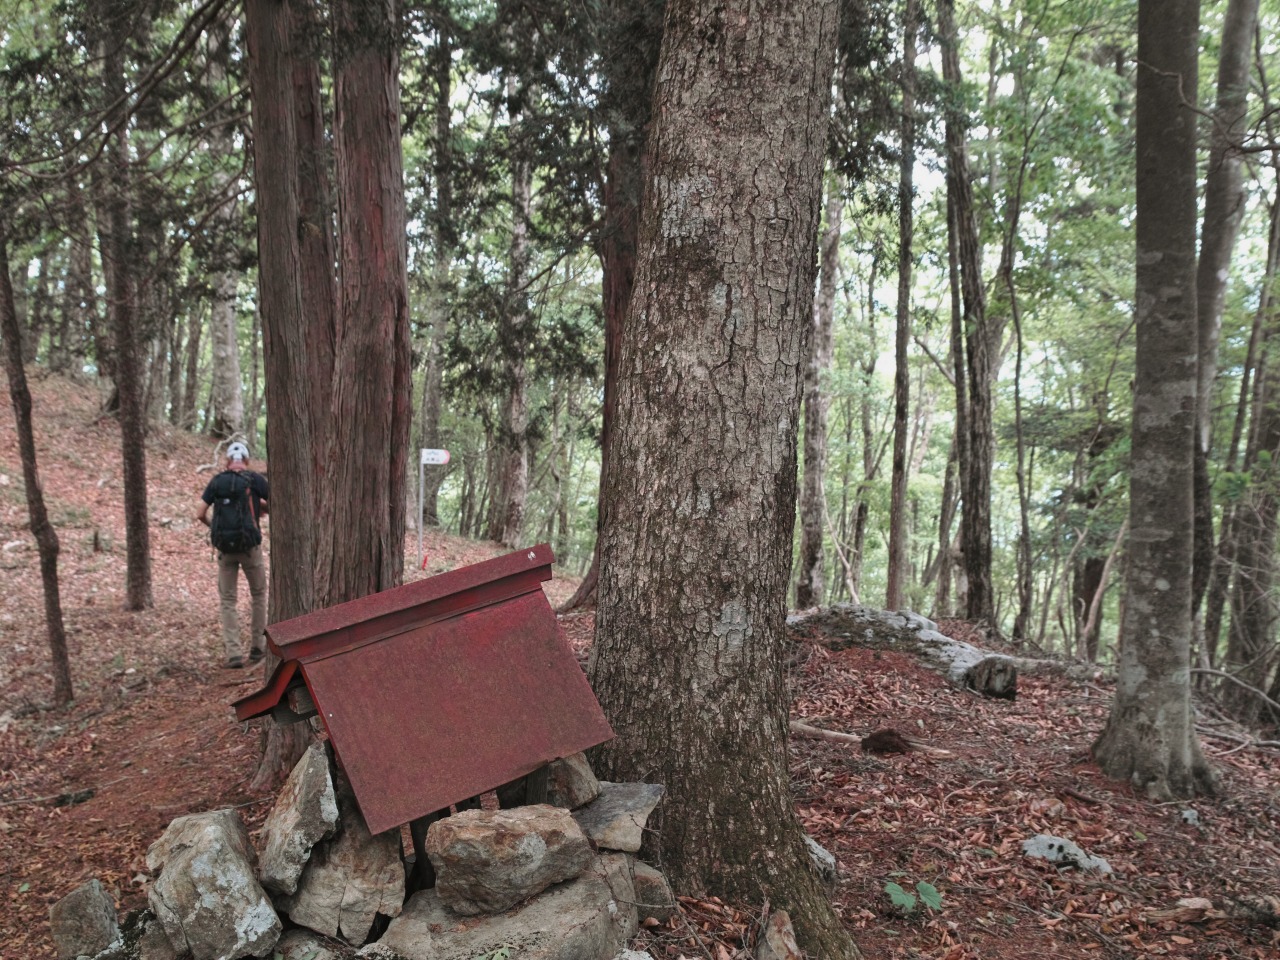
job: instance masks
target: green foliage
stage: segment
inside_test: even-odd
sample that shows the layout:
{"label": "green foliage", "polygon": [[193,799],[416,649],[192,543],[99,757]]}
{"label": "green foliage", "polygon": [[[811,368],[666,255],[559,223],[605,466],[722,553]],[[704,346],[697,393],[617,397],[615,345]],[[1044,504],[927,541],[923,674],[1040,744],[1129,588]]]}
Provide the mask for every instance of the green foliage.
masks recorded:
{"label": "green foliage", "polygon": [[883,889],[888,894],[893,905],[903,914],[909,916],[915,912],[918,901],[922,903],[932,911],[941,911],[943,904],[943,898],[939,891],[931,884],[925,881],[918,881],[915,888],[917,893],[906,892],[897,882],[887,882]]}

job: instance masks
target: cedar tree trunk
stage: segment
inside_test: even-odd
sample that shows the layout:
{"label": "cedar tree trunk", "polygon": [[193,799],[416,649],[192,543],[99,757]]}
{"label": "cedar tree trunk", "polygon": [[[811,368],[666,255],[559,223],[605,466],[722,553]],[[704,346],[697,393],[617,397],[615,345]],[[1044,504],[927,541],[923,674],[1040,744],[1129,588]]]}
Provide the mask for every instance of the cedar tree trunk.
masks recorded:
{"label": "cedar tree trunk", "polygon": [[136,296],[133,268],[136,258],[131,240],[130,183],[127,137],[124,60],[129,16],[117,0],[106,3],[110,27],[105,45],[103,79],[107,102],[113,104],[105,120],[112,129],[104,153],[105,164],[102,235],[109,315],[115,356],[114,380],[118,394],[118,413],[122,444],[121,476],[126,534],[126,610],[143,610],[153,605],[151,578],[147,494],[145,393],[137,333]]}
{"label": "cedar tree trunk", "polygon": [[340,305],[334,357],[332,412],[321,501],[318,549],[318,592],[322,606],[347,601],[401,584],[403,574],[406,478],[411,412],[411,366],[407,292],[407,252],[400,127],[399,59],[395,9],[390,0],[340,0],[333,5],[335,40],[335,133],[340,263]]}
{"label": "cedar tree trunk", "polygon": [[[246,23],[253,102],[254,163],[259,255],[259,308],[262,321],[270,474],[276,495],[271,498],[271,548],[269,622],[288,620],[315,608],[314,560],[315,501],[312,455],[311,400],[308,362],[310,346],[303,314],[300,283],[298,167],[292,87],[291,18],[288,0],[246,0]],[[310,740],[306,724],[280,724],[265,720],[263,756],[250,788],[263,790],[284,780]]]}

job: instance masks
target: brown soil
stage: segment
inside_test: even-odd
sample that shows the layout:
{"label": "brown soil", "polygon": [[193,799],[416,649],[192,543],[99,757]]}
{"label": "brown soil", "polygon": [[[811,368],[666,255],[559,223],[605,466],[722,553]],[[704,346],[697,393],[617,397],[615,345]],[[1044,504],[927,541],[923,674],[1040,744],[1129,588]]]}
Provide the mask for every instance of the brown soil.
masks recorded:
{"label": "brown soil", "polygon": [[[1017,701],[987,701],[955,689],[910,657],[856,647],[832,653],[817,635],[796,637],[795,716],[809,724],[856,735],[887,727],[952,753],[948,758],[917,752],[880,758],[828,740],[794,739],[791,752],[798,811],[808,830],[838,857],[843,871],[836,902],[867,957],[998,958],[1163,956],[1275,958],[1280,941],[1263,908],[1249,916],[1242,901],[1280,894],[1280,753],[1219,738],[1204,741],[1225,782],[1223,798],[1184,805],[1151,805],[1100,774],[1086,751],[1106,715],[1108,691],[1095,685],[1023,678]],[[29,533],[11,409],[0,404],[0,749],[0,960],[43,960],[54,956],[48,929],[48,907],[84,880],[97,877],[112,890],[122,911],[145,905],[147,847],[174,816],[235,804],[255,829],[271,799],[246,790],[255,765],[258,733],[233,721],[228,704],[261,681],[260,671],[221,669],[214,570],[203,529],[190,519],[213,443],[159,427],[148,442],[156,606],[143,613],[122,613],[124,561],[118,431],[113,421],[97,419],[98,395],[90,388],[51,378],[34,383],[42,484],[63,545],[60,571],[77,698],[68,708],[52,709],[36,550]],[[646,931],[655,957],[744,958],[759,917],[711,898],[689,898],[676,919]],[[1040,831],[1069,837],[1116,868],[1108,878],[1063,871],[1021,857],[1021,840]],[[427,537],[428,574],[501,554],[497,546],[433,534]],[[1150,918],[1189,896],[1206,897],[1234,918],[1195,924]],[[884,891],[888,882],[912,892],[922,880],[942,894],[942,909],[900,913]],[[562,617],[563,629],[581,655],[590,643],[594,620],[589,612]],[[554,603],[569,596],[574,582],[558,579],[547,586]],[[412,572],[416,539],[409,538],[405,571]],[[1181,810],[1198,811],[1199,825],[1184,823]],[[1220,737],[1242,736],[1233,726],[1217,725]]]}

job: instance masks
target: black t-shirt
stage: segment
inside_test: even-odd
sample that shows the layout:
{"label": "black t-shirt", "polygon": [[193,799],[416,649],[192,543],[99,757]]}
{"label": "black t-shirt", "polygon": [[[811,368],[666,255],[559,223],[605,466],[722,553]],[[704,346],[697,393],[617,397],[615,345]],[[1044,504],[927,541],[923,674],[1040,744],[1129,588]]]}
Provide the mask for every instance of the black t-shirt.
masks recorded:
{"label": "black t-shirt", "polygon": [[[260,526],[260,518],[262,514],[262,500],[269,500],[269,488],[267,479],[258,473],[246,469],[241,471],[223,471],[223,473],[233,472],[239,473],[249,484],[255,525]],[[213,505],[216,498],[214,488],[221,474],[214,477],[206,487],[202,495],[202,499],[206,504]]]}

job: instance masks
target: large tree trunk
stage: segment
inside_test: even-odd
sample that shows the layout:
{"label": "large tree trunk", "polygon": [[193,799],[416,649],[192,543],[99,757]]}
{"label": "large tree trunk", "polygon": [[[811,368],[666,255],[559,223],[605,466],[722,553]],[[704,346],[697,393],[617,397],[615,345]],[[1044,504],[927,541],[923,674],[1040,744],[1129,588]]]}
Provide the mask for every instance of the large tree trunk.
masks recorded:
{"label": "large tree trunk", "polygon": [[14,301],[7,250],[7,224],[0,219],[0,334],[5,348],[5,366],[18,439],[31,530],[36,539],[40,560],[47,632],[54,680],[53,699],[58,706],[70,702],[74,696],[60,597],[57,565],[60,546],[56,531],[49,521],[38,471],[32,416],[32,402],[25,375],[22,350],[22,333]]}
{"label": "large tree trunk", "polygon": [[833,178],[828,184],[825,211],[825,229],[821,237],[818,295],[813,313],[813,328],[804,379],[804,473],[799,505],[801,532],[795,599],[796,607],[802,610],[821,605],[824,595],[824,550],[826,507],[824,488],[826,453],[827,414],[830,401],[822,387],[822,376],[832,363],[834,314],[843,203],[841,185]]}
{"label": "large tree trunk", "polygon": [[[962,294],[967,383],[966,440],[961,476],[962,499],[961,542],[967,585],[965,615],[971,619],[995,623],[990,507],[992,462],[994,456],[992,387],[997,365],[997,349],[986,313],[986,295],[981,271],[982,255],[969,170],[966,131],[955,111],[949,111],[946,120],[947,186],[952,200]],[[944,81],[958,92],[961,82],[953,0],[939,0],[938,24],[941,41]]]}
{"label": "large tree trunk", "polygon": [[1212,399],[1220,335],[1231,257],[1245,207],[1241,170],[1242,156],[1239,149],[1246,132],[1246,100],[1249,89],[1253,42],[1258,18],[1259,0],[1229,0],[1224,20],[1217,81],[1217,103],[1210,126],[1210,152],[1205,178],[1205,208],[1196,277],[1198,340],[1197,439],[1195,451],[1195,543],[1193,577],[1193,611],[1198,611],[1208,584],[1213,561],[1214,538],[1212,493],[1208,462],[1212,438]]}
{"label": "large tree trunk", "polygon": [[400,128],[399,62],[395,12],[392,0],[338,0],[333,7],[335,37],[341,38],[335,53],[335,149],[337,166],[340,273],[340,306],[334,356],[332,416],[320,510],[317,589],[321,605],[343,602],[401,584],[403,575],[406,477],[411,411],[411,359],[407,297],[407,250]]}
{"label": "large tree trunk", "polygon": [[1136,112],[1137,186],[1136,363],[1130,475],[1130,530],[1117,688],[1107,725],[1092,750],[1106,774],[1127,780],[1154,799],[1184,798],[1215,790],[1215,777],[1201,755],[1190,699],[1192,536],[1192,480],[1196,422],[1197,338],[1195,306],[1196,152],[1194,92],[1197,88],[1198,0],[1140,0]]}
{"label": "large tree trunk", "polygon": [[652,778],[668,787],[656,839],[675,886],[770,902],[791,911],[804,947],[819,957],[854,957],[857,952],[824,896],[804,849],[789,789],[784,621],[794,515],[799,398],[813,288],[823,152],[837,17],[835,4],[818,0],[766,6],[693,0],[668,5],[656,88],[634,298],[623,340],[603,539],[597,633],[589,672],[618,738],[601,749],[598,763],[611,779]]}
{"label": "large tree trunk", "polygon": [[122,446],[121,479],[126,536],[126,609],[143,610],[153,605],[151,578],[147,497],[145,385],[140,361],[136,311],[136,292],[133,268],[135,258],[131,243],[130,178],[124,111],[126,107],[125,46],[130,18],[119,0],[106,0],[108,32],[104,48],[103,77],[106,100],[113,105],[105,121],[112,130],[103,155],[107,168],[103,177],[103,222],[100,231],[105,241],[101,254],[106,268],[108,307],[115,357],[115,375]]}
{"label": "large tree trunk", "polygon": [[[291,18],[288,0],[246,0],[246,22],[253,101],[253,130],[259,261],[259,307],[262,318],[269,461],[272,484],[278,494],[271,499],[271,582],[269,594],[269,622],[278,622],[309,612],[315,607],[315,491],[312,455],[312,403],[309,358],[312,347],[303,314],[300,281],[298,165],[294,99],[292,89]],[[263,756],[250,787],[263,790],[282,781],[310,741],[306,724],[279,725],[268,720],[264,731]]]}
{"label": "large tree trunk", "polygon": [[917,12],[916,0],[907,0],[903,28],[901,147],[898,196],[899,212],[898,284],[895,335],[894,409],[887,581],[885,607],[894,611],[902,606],[907,551],[906,546],[907,439],[910,396],[910,373],[908,351],[911,333],[910,303],[913,259],[912,247],[913,235],[914,101]]}

